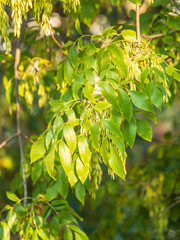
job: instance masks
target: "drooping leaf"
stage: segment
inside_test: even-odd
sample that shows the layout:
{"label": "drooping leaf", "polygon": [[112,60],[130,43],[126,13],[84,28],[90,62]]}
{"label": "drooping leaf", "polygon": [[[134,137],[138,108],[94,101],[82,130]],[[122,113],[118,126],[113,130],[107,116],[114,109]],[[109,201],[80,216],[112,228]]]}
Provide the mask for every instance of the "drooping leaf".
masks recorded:
{"label": "drooping leaf", "polygon": [[0,227],[0,239],[3,240],[10,240],[10,229],[6,222],[2,221],[1,220]]}
{"label": "drooping leaf", "polygon": [[144,139],[148,141],[151,141],[152,139],[152,128],[150,124],[145,120],[138,120],[137,118],[136,122],[137,128],[137,134]]}
{"label": "drooping leaf", "polygon": [[64,78],[70,85],[72,82],[73,69],[71,64],[69,60],[69,58],[66,62],[65,60],[64,67]]}
{"label": "drooping leaf", "polygon": [[72,64],[76,69],[78,65],[78,56],[75,45],[74,45],[70,48],[69,53],[69,57]]}
{"label": "drooping leaf", "polygon": [[33,145],[32,145],[30,154],[31,162],[32,163],[41,158],[42,158],[46,151],[45,146],[44,138],[43,138],[41,139],[40,139],[33,143]]}
{"label": "drooping leaf", "polygon": [[55,151],[56,150],[52,149],[45,158],[44,160],[46,163],[47,173],[48,171],[49,176],[53,178],[55,180],[56,180],[53,173],[54,169],[54,163],[55,155]]}
{"label": "drooping leaf", "polygon": [[66,228],[64,235],[64,240],[73,240],[73,236],[72,231],[68,228]]}
{"label": "drooping leaf", "polygon": [[120,157],[116,150],[112,147],[110,149],[110,155],[109,164],[112,169],[114,172],[115,173],[121,178],[124,180],[125,180],[125,175],[123,161]]}
{"label": "drooping leaf", "polygon": [[161,92],[158,88],[154,87],[152,91],[151,98],[152,103],[160,110],[161,110],[163,102],[163,97]]}
{"label": "drooping leaf", "polygon": [[46,195],[47,196],[45,196],[48,201],[51,201],[57,197],[58,193],[58,188],[57,181],[56,183],[47,188]]}
{"label": "drooping leaf", "polygon": [[82,183],[84,184],[84,183],[88,176],[89,172],[89,164],[84,165],[80,159],[79,156],[76,160],[76,171],[79,178]]}
{"label": "drooping leaf", "polygon": [[164,79],[164,73],[162,71],[155,67],[150,68],[161,78],[162,78],[163,81]]}
{"label": "drooping leaf", "polygon": [[130,93],[131,98],[133,103],[136,107],[145,111],[149,111],[148,112],[154,113],[154,110],[152,105],[149,99],[144,93],[136,91],[129,91]]}
{"label": "drooping leaf", "polygon": [[123,125],[124,127],[124,136],[127,143],[131,148],[133,147],[136,135],[136,132],[137,128],[136,123],[134,119],[135,118],[132,118],[130,123],[129,124],[126,120]]}
{"label": "drooping leaf", "polygon": [[81,159],[85,166],[86,165],[89,163],[92,154],[89,148],[88,141],[88,139],[84,136],[80,136],[78,140],[78,146],[79,152]]}
{"label": "drooping leaf", "polygon": [[114,64],[115,64],[119,71],[123,74],[125,78],[127,78],[128,70],[127,72],[127,67],[124,61],[124,57],[123,52],[121,48],[114,44],[109,44],[111,45],[107,45],[109,46],[107,47],[110,52],[112,53],[113,57],[111,59]]}
{"label": "drooping leaf", "polygon": [[111,132],[115,134],[116,135],[118,135],[122,140],[123,138],[123,136],[121,131],[119,127],[118,129],[118,126],[110,119],[103,119],[102,122],[104,127],[107,129]]}
{"label": "drooping leaf", "polygon": [[106,137],[102,142],[102,144],[100,150],[101,155],[104,163],[108,166],[109,157],[108,146],[108,140]]}
{"label": "drooping leaf", "polygon": [[71,171],[72,161],[71,153],[69,149],[66,144],[62,141],[61,141],[59,145],[59,155],[61,163],[65,172],[66,172],[67,176],[68,176]]}
{"label": "drooping leaf", "polygon": [[81,235],[83,240],[89,240],[86,234],[79,228],[78,227],[78,226],[73,225],[69,225],[69,229],[70,228],[75,232]]}
{"label": "drooping leaf", "polygon": [[49,240],[49,238],[46,232],[41,228],[37,229],[37,231],[38,237],[39,235],[41,239],[45,240]]}
{"label": "drooping leaf", "polygon": [[179,83],[180,81],[180,74],[176,71],[174,71],[173,74],[174,79],[176,79]]}
{"label": "drooping leaf", "polygon": [[80,182],[82,181],[78,181],[75,186],[75,194],[78,200],[84,205],[85,191],[84,185]]}
{"label": "drooping leaf", "polygon": [[39,178],[40,178],[42,173],[43,166],[42,162],[43,164],[42,160],[38,160],[40,161],[36,161],[32,166],[31,174],[31,178],[33,182],[33,184],[35,184]]}
{"label": "drooping leaf", "polygon": [[73,154],[76,148],[77,143],[76,142],[76,134],[72,126],[68,125],[64,125],[66,126],[63,129],[63,134],[67,144],[70,150],[71,154]]}
{"label": "drooping leaf", "polygon": [[93,125],[91,128],[91,138],[90,136],[92,143],[93,147],[98,151],[99,151],[99,145],[98,147],[99,143],[99,134],[100,136],[99,129],[99,122],[98,122],[94,124]]}
{"label": "drooping leaf", "polygon": [[118,89],[118,97],[119,107],[121,110],[125,118],[128,122],[130,122],[132,115],[132,105],[130,100],[126,92],[122,89]]}
{"label": "drooping leaf", "polygon": [[141,72],[141,82],[143,82],[143,84],[146,79],[148,75],[149,71],[149,69],[147,68]]}
{"label": "drooping leaf", "polygon": [[101,82],[99,85],[100,88],[102,93],[105,97],[107,99],[108,103],[112,104],[114,107],[115,108],[117,109],[118,107],[116,93],[109,84],[105,82]]}
{"label": "drooping leaf", "polygon": [[90,86],[86,85],[83,89],[84,96],[90,101],[94,103],[95,101],[95,100],[90,89]]}
{"label": "drooping leaf", "polygon": [[117,146],[121,154],[121,157],[124,161],[126,157],[125,148],[125,147],[123,139],[119,138],[120,137],[113,135],[111,135],[109,136],[112,141],[115,145],[116,146]]}
{"label": "drooping leaf", "polygon": [[77,31],[80,35],[83,35],[82,32],[80,25],[79,19],[76,19],[75,26],[75,27]]}

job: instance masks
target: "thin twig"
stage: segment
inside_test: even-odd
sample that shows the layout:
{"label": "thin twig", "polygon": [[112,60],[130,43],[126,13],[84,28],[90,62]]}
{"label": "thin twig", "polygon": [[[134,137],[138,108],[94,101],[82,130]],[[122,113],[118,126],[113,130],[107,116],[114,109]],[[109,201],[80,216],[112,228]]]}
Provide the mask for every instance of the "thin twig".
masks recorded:
{"label": "thin twig", "polygon": [[140,13],[139,4],[136,4],[136,28],[137,40],[140,47],[140,37],[141,39],[140,34]]}
{"label": "thin twig", "polygon": [[180,203],[180,199],[179,199],[167,207],[163,210],[154,215],[150,220],[153,221],[155,218],[164,213],[175,206]]}
{"label": "thin twig", "polygon": [[61,48],[63,47],[61,43],[58,42],[54,35],[55,34],[51,34],[51,36],[54,42]]}
{"label": "thin twig", "polygon": [[21,135],[26,139],[32,143],[34,143],[34,141],[27,136],[21,132]]}
{"label": "thin twig", "polygon": [[5,146],[10,142],[16,137],[20,134],[16,133],[13,135],[8,139],[4,141],[0,144],[0,149],[4,147]]}
{"label": "thin twig", "polygon": [[20,47],[21,37],[17,39],[15,50],[15,61],[14,65],[15,77],[15,82],[16,100],[16,113],[17,127],[17,131],[19,140],[20,152],[21,159],[22,173],[23,178],[24,192],[24,205],[26,205],[27,201],[27,184],[25,170],[25,163],[23,147],[22,140],[21,130],[20,119],[20,111],[19,94],[19,75],[18,68],[20,61],[20,56],[21,52]]}

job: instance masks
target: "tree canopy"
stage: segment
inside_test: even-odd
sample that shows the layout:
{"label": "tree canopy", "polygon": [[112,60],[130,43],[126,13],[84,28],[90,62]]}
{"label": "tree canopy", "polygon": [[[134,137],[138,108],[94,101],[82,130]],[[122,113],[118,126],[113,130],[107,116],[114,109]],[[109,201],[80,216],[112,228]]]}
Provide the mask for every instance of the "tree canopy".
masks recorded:
{"label": "tree canopy", "polygon": [[[0,145],[0,180],[5,184],[2,189],[2,199],[0,219],[0,236],[1,240],[16,239],[32,239],[36,240],[57,239],[73,240],[102,239],[178,239],[179,210],[178,210],[180,186],[178,182],[179,172],[178,166],[180,129],[177,121],[168,119],[170,113],[178,116],[180,71],[180,54],[179,50],[180,34],[180,12],[178,1],[165,1],[160,0],[148,1],[132,0],[128,1],[108,0],[89,1],[83,0],[64,0],[60,1],[40,0],[0,0],[0,58],[1,80],[0,98],[3,106],[0,112],[0,127],[2,134],[2,141]],[[163,128],[163,121],[159,120],[162,124],[162,134],[157,120],[161,116],[172,124],[167,133]],[[137,150],[141,144],[145,150]],[[10,175],[11,182],[7,182]]]}

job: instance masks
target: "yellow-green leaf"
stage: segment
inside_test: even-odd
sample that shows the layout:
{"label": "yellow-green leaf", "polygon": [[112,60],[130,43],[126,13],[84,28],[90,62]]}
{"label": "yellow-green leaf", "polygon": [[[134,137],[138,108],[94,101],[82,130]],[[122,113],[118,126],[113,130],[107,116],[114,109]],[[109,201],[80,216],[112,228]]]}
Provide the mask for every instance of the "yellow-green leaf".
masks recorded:
{"label": "yellow-green leaf", "polygon": [[31,162],[32,163],[41,158],[42,158],[46,151],[45,146],[44,138],[38,140],[34,143],[32,144],[34,145],[32,145],[30,154]]}
{"label": "yellow-green leaf", "polygon": [[52,149],[45,158],[44,160],[46,163],[46,165],[47,171],[50,176],[51,177],[55,180],[56,180],[54,176],[53,177],[54,166],[55,152],[55,151],[56,150]]}
{"label": "yellow-green leaf", "polygon": [[85,136],[81,136],[80,138],[79,136],[78,145],[79,152],[82,162],[86,165],[88,164],[91,158],[92,153],[91,152],[89,148],[88,141],[88,140]]}
{"label": "yellow-green leaf", "polygon": [[114,172],[115,173],[124,180],[125,180],[125,175],[123,161],[120,157],[116,150],[112,147],[111,147],[110,151],[110,155],[109,164],[112,169]]}
{"label": "yellow-green leaf", "polygon": [[89,164],[84,165],[80,159],[79,156],[76,160],[76,171],[79,178],[82,183],[84,184],[84,183],[88,176],[89,170]]}
{"label": "yellow-green leaf", "polygon": [[70,150],[71,154],[73,154],[76,148],[77,143],[76,142],[76,134],[72,126],[68,125],[64,125],[66,126],[63,129],[63,134],[67,144]]}

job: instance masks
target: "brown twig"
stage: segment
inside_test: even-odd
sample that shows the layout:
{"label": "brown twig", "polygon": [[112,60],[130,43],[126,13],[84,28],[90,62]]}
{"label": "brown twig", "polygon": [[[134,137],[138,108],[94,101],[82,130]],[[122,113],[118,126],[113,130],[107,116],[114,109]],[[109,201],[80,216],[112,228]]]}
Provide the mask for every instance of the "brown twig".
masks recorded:
{"label": "brown twig", "polygon": [[140,37],[141,39],[140,34],[140,13],[139,4],[136,4],[136,28],[137,40],[140,47]]}
{"label": "brown twig", "polygon": [[[143,35],[143,38],[148,39],[152,39],[161,37],[166,36],[162,33],[158,33],[160,34],[149,35],[147,36]],[[172,33],[176,32],[176,30],[174,29],[169,32]]]}
{"label": "brown twig", "polygon": [[23,147],[22,141],[20,117],[20,111],[19,94],[19,75],[18,68],[20,61],[20,57],[21,51],[20,49],[21,35],[19,39],[18,37],[17,40],[15,50],[15,61],[14,66],[15,78],[15,82],[16,100],[16,112],[17,128],[17,132],[19,141],[20,151],[21,160],[22,172],[23,181],[24,189],[24,205],[26,205],[27,201],[27,184],[25,170],[25,163]]}
{"label": "brown twig", "polygon": [[54,35],[55,34],[51,34],[51,36],[53,40],[59,47],[60,48],[62,48],[63,47],[61,43],[58,42]]}
{"label": "brown twig", "polygon": [[4,141],[0,144],[0,149],[4,147],[5,146],[10,142],[16,137],[20,134],[16,133],[13,135],[8,139]]}

